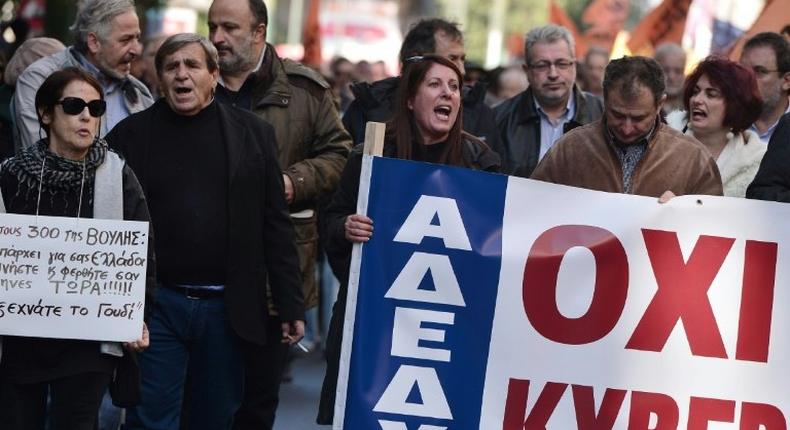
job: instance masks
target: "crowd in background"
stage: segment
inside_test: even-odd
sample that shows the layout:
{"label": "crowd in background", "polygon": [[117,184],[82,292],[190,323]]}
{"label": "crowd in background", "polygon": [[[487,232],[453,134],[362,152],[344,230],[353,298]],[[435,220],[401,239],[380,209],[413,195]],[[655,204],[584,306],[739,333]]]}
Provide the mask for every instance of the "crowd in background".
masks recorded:
{"label": "crowd in background", "polygon": [[[214,0],[209,11],[209,38],[188,34],[142,40],[131,0],[87,0],[81,3],[75,27],[76,45],[67,47],[55,39],[37,38],[23,42],[3,67],[0,89],[0,154],[9,170],[0,172],[0,184],[8,211],[39,213],[40,201],[19,198],[19,189],[64,195],[65,207],[44,207],[52,215],[75,216],[101,217],[97,187],[105,181],[97,169],[122,154],[117,170],[125,191],[113,218],[150,220],[156,242],[156,300],[140,342],[125,346],[127,356],[139,357],[142,391],[115,403],[130,407],[125,428],[272,428],[281,380],[288,379],[289,348],[303,337],[307,320],[306,346],[325,346],[328,364],[318,417],[319,424],[332,423],[351,246],[373,237],[373,220],[355,213],[361,156],[359,147],[368,121],[387,122],[384,156],[465,167],[592,189],[657,197],[663,202],[682,194],[706,194],[790,201],[790,176],[785,153],[790,145],[790,52],[786,35],[764,32],[749,39],[738,61],[711,56],[688,70],[683,49],[670,43],[656,47],[653,59],[639,56],[611,59],[608,51],[593,46],[579,59],[571,32],[555,24],[526,30],[523,62],[487,70],[465,59],[464,36],[458,25],[439,18],[424,19],[411,28],[399,53],[400,76],[388,76],[384,63],[332,58],[324,77],[299,63],[281,58],[265,38],[269,13],[261,0]],[[106,360],[97,347],[10,337],[0,371],[0,397],[9,415],[50,390],[55,412],[71,401],[86,407],[89,422],[119,362]],[[56,385],[64,373],[86,371],[24,361],[40,349],[57,358],[64,351],[78,351],[96,362],[90,399],[68,398],[85,387]],[[44,403],[19,415],[15,429],[43,426]],[[62,137],[78,119],[84,123],[76,143]],[[197,314],[208,321],[205,332],[184,323]],[[30,372],[31,378],[14,379],[12,365]],[[117,429],[121,418],[114,418],[100,428]],[[90,428],[63,421],[56,428]],[[96,208],[83,209],[83,194]],[[102,417],[113,416],[113,408],[105,406]],[[69,178],[62,189],[55,178]],[[207,304],[195,312],[194,303]]]}

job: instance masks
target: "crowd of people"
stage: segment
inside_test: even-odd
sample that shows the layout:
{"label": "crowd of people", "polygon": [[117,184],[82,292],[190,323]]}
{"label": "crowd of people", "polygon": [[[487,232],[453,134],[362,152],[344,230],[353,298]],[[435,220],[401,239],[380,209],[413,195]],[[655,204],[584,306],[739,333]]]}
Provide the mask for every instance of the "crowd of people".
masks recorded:
{"label": "crowd of people", "polygon": [[[229,429],[272,429],[290,349],[305,336],[306,310],[320,306],[330,319],[324,339],[327,365],[316,422],[332,424],[352,246],[374,236],[374,220],[356,212],[365,126],[368,121],[386,122],[383,156],[489,171],[596,190],[656,197],[662,202],[683,194],[723,195],[790,202],[790,46],[779,33],[761,33],[748,40],[738,61],[708,57],[685,77],[685,54],[678,45],[657,46],[654,58],[635,56],[610,60],[608,51],[594,47],[580,62],[570,30],[552,24],[532,29],[525,34],[524,63],[485,73],[465,62],[464,35],[456,24],[435,17],[417,22],[403,39],[400,76],[387,77],[378,63],[355,65],[341,57],[332,61],[328,80],[312,69],[280,56],[266,40],[269,14],[263,0],[213,0],[208,13],[208,38],[188,33],[153,38],[141,47],[139,22],[133,0],[85,0],[79,4],[72,47],[44,37],[25,41],[9,61],[0,93],[0,134],[6,158],[0,165],[0,212],[150,222],[145,322],[139,340],[127,344],[5,336],[0,343],[0,412],[4,429]],[[317,279],[318,268],[328,266],[339,282],[336,300],[327,281]]]}

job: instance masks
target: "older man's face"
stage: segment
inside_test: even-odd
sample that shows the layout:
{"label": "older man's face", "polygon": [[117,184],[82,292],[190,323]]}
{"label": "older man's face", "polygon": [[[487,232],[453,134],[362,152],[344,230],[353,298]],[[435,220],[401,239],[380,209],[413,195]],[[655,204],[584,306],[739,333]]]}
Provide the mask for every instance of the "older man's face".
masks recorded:
{"label": "older man's face", "polygon": [[131,71],[131,64],[140,54],[141,49],[139,20],[133,9],[115,16],[111,21],[110,32],[103,38],[96,34],[94,39],[89,37],[88,48],[93,57],[95,64],[102,72],[116,79],[125,79]]}
{"label": "older man's face", "polygon": [[781,74],[778,69],[777,59],[774,50],[769,46],[756,46],[743,51],[740,60],[740,64],[753,70],[757,81],[759,91],[763,100],[763,112],[771,112],[776,109],[779,105],[784,106],[787,97],[787,93],[790,88],[790,73]]}
{"label": "older man's face", "polygon": [[539,42],[532,47],[525,69],[529,83],[539,103],[544,106],[556,107],[567,103],[572,91],[576,78],[575,56],[567,42],[563,40],[559,40],[552,42]]}
{"label": "older man's face", "polygon": [[684,54],[680,53],[671,52],[666,54],[657,60],[663,71],[664,70],[666,87],[665,92],[670,97],[679,97],[682,95],[685,78],[684,69],[685,71],[686,58]]}
{"label": "older man's face", "polygon": [[246,73],[252,71],[259,58],[254,58],[254,44],[264,43],[266,28],[264,24],[253,26],[253,17],[247,0],[215,0],[210,7],[208,15],[209,38],[218,50],[220,68],[223,74],[229,74]]}
{"label": "older man's face", "polygon": [[190,43],[165,58],[162,64],[162,68],[159,74],[161,87],[166,101],[173,111],[184,116],[191,116],[197,114],[212,102],[214,89],[217,84],[218,70],[209,71],[206,59],[206,53],[199,43]]}

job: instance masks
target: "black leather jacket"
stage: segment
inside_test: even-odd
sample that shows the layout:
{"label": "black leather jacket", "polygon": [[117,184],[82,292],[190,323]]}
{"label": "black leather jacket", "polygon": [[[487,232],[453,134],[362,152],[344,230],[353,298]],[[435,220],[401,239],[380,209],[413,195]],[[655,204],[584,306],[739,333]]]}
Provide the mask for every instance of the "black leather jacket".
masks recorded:
{"label": "black leather jacket", "polygon": [[[351,136],[354,144],[364,143],[365,126],[368,121],[381,122],[385,123],[390,120],[394,110],[396,92],[400,81],[400,77],[391,77],[370,84],[365,82],[357,83],[350,87],[356,99],[350,104],[343,117],[343,124]],[[499,135],[494,118],[494,111],[484,103],[486,88],[484,83],[480,82],[472,87],[464,87],[462,98],[463,112],[463,130],[472,135],[484,141],[489,147],[493,148],[499,145]]]}
{"label": "black leather jacket", "polygon": [[[497,106],[494,111],[496,120],[496,125],[500,135],[496,145],[490,146],[500,155],[502,162],[502,173],[515,176],[529,177],[539,162],[540,140],[540,116],[535,107],[532,89],[530,88]],[[573,93],[575,100],[576,111],[573,119],[565,124],[563,133],[577,127],[598,120],[603,114],[603,103],[598,97],[580,90],[578,86],[574,86]]]}

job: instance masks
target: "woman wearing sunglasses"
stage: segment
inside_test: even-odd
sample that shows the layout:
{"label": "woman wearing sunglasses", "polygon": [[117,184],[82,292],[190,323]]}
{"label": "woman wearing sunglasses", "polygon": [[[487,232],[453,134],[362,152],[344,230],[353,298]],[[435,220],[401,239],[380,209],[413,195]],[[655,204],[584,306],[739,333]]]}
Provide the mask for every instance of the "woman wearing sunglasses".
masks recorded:
{"label": "woman wearing sunglasses", "polygon": [[[67,217],[117,219],[148,221],[148,212],[140,185],[132,172],[118,156],[108,150],[106,142],[96,136],[106,107],[100,85],[94,77],[77,68],[68,68],[54,73],[43,82],[35,97],[35,105],[44,137],[39,142],[0,165],[0,210],[5,209],[10,213]],[[138,341],[121,345],[116,343],[10,336],[2,338],[0,362],[0,426],[4,429],[44,429],[44,423],[49,416],[50,429],[93,430],[102,397],[120,364],[124,371],[117,374],[132,375],[137,371],[133,354],[148,346],[146,327]],[[153,286],[153,262],[149,251],[147,287]],[[52,399],[47,406],[47,394]]]}

